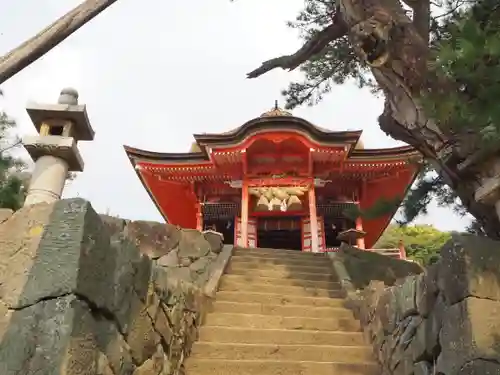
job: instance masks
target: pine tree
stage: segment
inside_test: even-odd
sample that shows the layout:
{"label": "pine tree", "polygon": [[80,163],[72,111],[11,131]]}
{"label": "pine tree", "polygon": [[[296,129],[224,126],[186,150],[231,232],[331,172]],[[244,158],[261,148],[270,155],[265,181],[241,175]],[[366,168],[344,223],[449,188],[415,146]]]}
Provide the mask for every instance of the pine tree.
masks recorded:
{"label": "pine tree", "polygon": [[12,155],[12,151],[21,143],[18,138],[12,135],[12,131],[15,130],[16,124],[3,110],[0,114],[0,208],[8,208],[13,210],[17,210],[21,207],[25,197],[24,180],[20,173],[24,168],[24,162],[20,159]]}
{"label": "pine tree", "polygon": [[384,110],[378,119],[380,128],[394,138],[411,144],[426,157],[426,166],[403,204],[403,222],[409,222],[426,209],[431,197],[436,197],[441,205],[452,205],[458,213],[470,212],[477,220],[470,229],[500,239],[500,221],[493,206],[476,202],[474,195],[477,177],[474,173],[463,174],[458,165],[480,149],[486,152],[496,151],[500,133],[500,108],[496,103],[500,93],[500,27],[500,8],[497,0],[445,0],[432,4],[437,7],[431,14],[431,2],[426,0],[306,0],[304,8],[290,26],[300,30],[305,43],[296,53],[268,60],[247,76],[255,78],[275,68],[291,70],[298,68],[303,72],[304,81],[291,83],[283,93],[286,97],[288,109],[303,104],[314,105],[328,93],[333,85],[344,83],[347,79],[355,80],[360,87],[368,86],[377,94],[386,96]]}

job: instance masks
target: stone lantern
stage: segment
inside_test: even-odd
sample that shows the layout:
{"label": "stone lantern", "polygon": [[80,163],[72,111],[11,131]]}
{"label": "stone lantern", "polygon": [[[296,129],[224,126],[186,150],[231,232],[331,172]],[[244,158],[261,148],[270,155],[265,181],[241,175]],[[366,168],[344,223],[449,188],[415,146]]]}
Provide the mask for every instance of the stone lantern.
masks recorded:
{"label": "stone lantern", "polygon": [[57,104],[44,104],[30,103],[27,107],[27,111],[39,135],[35,136],[27,136],[23,138],[23,145],[36,164],[32,175],[28,192],[24,206],[45,202],[50,203],[60,199],[69,172],[83,172],[84,163],[77,147],[77,141],[92,141],[94,137],[94,132],[89,122],[85,105],[78,105],[78,92],[70,87],[62,90]]}

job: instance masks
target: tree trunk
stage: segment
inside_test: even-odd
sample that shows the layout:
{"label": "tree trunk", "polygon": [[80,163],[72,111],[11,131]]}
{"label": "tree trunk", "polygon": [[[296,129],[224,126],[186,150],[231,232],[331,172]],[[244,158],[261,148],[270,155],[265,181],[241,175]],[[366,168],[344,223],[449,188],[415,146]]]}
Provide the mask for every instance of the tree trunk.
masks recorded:
{"label": "tree trunk", "polygon": [[500,239],[500,221],[493,203],[487,204],[478,202],[475,198],[476,189],[481,185],[485,174],[481,169],[474,171],[470,166],[465,168],[477,143],[468,136],[462,138],[452,133],[442,124],[437,124],[427,116],[419,102],[420,93],[430,89],[457,90],[452,84],[431,76],[427,68],[429,32],[430,0],[400,0],[413,9],[413,19],[409,18],[399,0],[336,0],[337,7],[331,24],[311,38],[305,45],[292,55],[286,55],[266,61],[258,68],[248,74],[248,78],[255,78],[275,68],[292,70],[323,50],[330,42],[347,34],[357,55],[369,65],[375,78],[385,94],[386,100],[383,114],[378,118],[381,129],[394,138],[405,142],[415,147],[434,167],[461,200],[463,204],[482,226],[489,237]]}
{"label": "tree trunk", "polygon": [[[427,68],[428,46],[426,38],[422,38],[414,23],[406,14],[398,0],[339,0],[342,17],[348,27],[348,35],[359,57],[368,62],[375,78],[385,94],[386,100],[384,112],[379,119],[381,129],[394,138],[405,142],[413,146],[421,152],[425,158],[432,162],[437,172],[442,174],[446,182],[455,192],[469,212],[480,222],[489,237],[500,239],[500,222],[494,206],[476,202],[475,192],[479,185],[480,177],[478,173],[464,173],[459,166],[470,153],[472,145],[464,139],[459,140],[447,133],[446,129],[427,117],[418,99],[422,90],[446,84],[429,75]],[[420,6],[424,0],[412,0]],[[428,36],[428,28],[422,34]]]}
{"label": "tree trunk", "polygon": [[118,0],[87,0],[57,20],[39,33],[8,53],[0,59],[0,84],[4,82],[25,68],[48,52],[84,25]]}

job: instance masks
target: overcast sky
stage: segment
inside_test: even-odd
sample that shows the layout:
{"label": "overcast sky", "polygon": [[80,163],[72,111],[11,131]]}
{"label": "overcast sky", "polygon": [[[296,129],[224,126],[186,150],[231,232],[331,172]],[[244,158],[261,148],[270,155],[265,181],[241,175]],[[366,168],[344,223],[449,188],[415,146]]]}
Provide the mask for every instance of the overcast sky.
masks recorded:
{"label": "overcast sky", "polygon": [[[132,219],[163,220],[140,183],[122,148],[123,144],[154,151],[179,152],[188,150],[194,133],[227,131],[259,115],[273,106],[276,99],[283,103],[279,93],[298,73],[274,71],[256,80],[246,80],[245,74],[267,59],[294,51],[301,44],[296,33],[286,27],[285,22],[294,18],[303,0],[188,0],[119,0],[110,8],[48,54],[2,85],[5,96],[0,105],[17,120],[22,134],[35,133],[25,110],[26,102],[54,103],[62,87],[73,86],[80,92],[80,103],[85,103],[96,135],[95,141],[79,144],[86,170],[65,190],[65,196],[80,196],[91,201],[96,210]],[[336,87],[318,107],[297,109],[292,113],[323,127],[335,130],[362,129],[365,147],[387,147],[399,145],[378,129],[377,116],[382,112],[382,100],[374,97],[368,92],[347,84]],[[0,52],[4,54],[78,4],[81,0],[3,0],[0,16]],[[460,218],[447,209],[432,207],[429,214],[418,221],[432,224],[443,230],[462,230],[469,220]]]}

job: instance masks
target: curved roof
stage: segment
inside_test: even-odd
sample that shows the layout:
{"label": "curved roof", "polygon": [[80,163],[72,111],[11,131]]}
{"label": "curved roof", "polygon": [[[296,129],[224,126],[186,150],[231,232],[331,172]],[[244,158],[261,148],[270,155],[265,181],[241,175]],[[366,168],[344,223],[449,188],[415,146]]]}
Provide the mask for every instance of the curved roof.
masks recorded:
{"label": "curved roof", "polygon": [[313,139],[320,142],[335,143],[347,143],[356,144],[362,132],[361,130],[351,131],[333,131],[319,127],[302,118],[294,116],[289,112],[284,111],[278,108],[272,110],[264,113],[260,116],[251,120],[236,128],[226,132],[220,133],[204,133],[194,134],[195,140],[200,144],[206,145],[216,143],[221,143],[225,142],[232,143],[243,139],[252,133],[261,130],[295,130],[304,132],[309,135]]}
{"label": "curved roof", "polygon": [[411,146],[405,146],[389,148],[371,149],[365,149],[360,138],[363,130],[333,131],[319,127],[304,119],[296,116],[275,106],[274,108],[232,130],[221,133],[206,133],[194,134],[195,141],[188,152],[176,153],[155,152],[143,150],[124,145],[125,151],[130,159],[143,159],[153,162],[167,161],[178,162],[207,162],[209,158],[205,146],[235,144],[243,141],[249,136],[258,132],[273,131],[296,131],[307,134],[311,139],[319,143],[330,144],[351,144],[350,157],[358,158],[407,156],[417,151]]}

